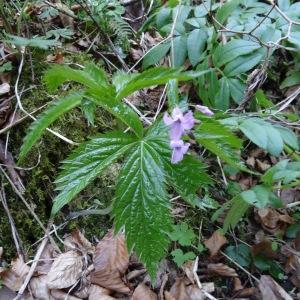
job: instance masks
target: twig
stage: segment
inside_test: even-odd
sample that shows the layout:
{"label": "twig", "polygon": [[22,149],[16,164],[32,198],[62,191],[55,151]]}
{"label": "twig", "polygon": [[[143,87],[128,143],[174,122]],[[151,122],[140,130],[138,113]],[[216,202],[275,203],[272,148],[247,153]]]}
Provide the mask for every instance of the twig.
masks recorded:
{"label": "twig", "polygon": [[[19,290],[17,295],[14,299],[14,300],[18,300],[22,298],[25,291],[32,277],[39,262],[39,260],[44,250],[44,249],[48,242],[48,238],[45,238],[42,242],[34,258],[34,262],[33,262],[27,275],[22,285]],[[51,228],[48,226],[47,232],[49,232],[49,228]]]}
{"label": "twig", "polygon": [[0,190],[0,200],[8,217],[11,228],[13,238],[16,248],[18,255],[23,258],[24,261],[25,259],[25,253],[22,244],[22,242],[19,235],[15,225],[14,220],[10,212],[8,207],[4,189],[3,184],[2,186],[2,193]]}
{"label": "twig", "polygon": [[[11,185],[16,194],[17,194],[24,204],[34,218],[42,229],[48,236],[47,231],[43,224],[32,208],[27,202],[25,198],[23,196],[19,191],[8,175],[6,173],[4,169],[0,166],[0,169],[8,181]],[[58,248],[55,242],[52,237],[49,236],[51,243],[57,248]]]}

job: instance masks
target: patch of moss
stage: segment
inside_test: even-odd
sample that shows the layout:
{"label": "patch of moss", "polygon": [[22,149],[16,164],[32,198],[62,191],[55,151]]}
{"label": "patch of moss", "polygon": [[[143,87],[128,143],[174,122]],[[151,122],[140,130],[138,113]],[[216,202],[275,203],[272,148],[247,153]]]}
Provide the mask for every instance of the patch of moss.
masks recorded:
{"label": "patch of moss", "polygon": [[[26,188],[25,197],[41,220],[46,225],[49,218],[53,200],[56,195],[54,181],[58,174],[60,162],[67,156],[74,147],[64,142],[53,135],[47,132],[30,153],[22,165],[26,167],[34,167],[29,171],[23,171],[23,182]],[[95,127],[89,126],[80,108],[74,110],[60,118],[51,128],[72,140],[79,143],[99,133],[105,132],[115,127],[116,123],[112,116],[100,109],[95,109]],[[116,173],[111,167],[110,171],[106,172],[87,188],[69,205],[65,207],[54,223],[58,224],[63,221],[66,216],[70,212],[82,209],[86,209],[92,205],[93,199],[97,198],[103,204],[103,208],[109,206],[113,198]],[[7,185],[7,198],[9,207],[26,250],[44,234],[16,194]],[[86,236],[90,238],[94,235],[98,237],[111,227],[111,221],[109,216],[96,216],[85,216],[72,221],[65,230],[68,231],[76,227],[85,230]],[[22,102],[27,111],[31,112],[46,103],[52,100],[45,87],[41,82],[37,82],[38,87],[23,95]],[[5,257],[10,258],[14,256],[15,252],[9,224],[4,211],[0,208],[0,245],[5,248]],[[9,149],[17,158],[24,136],[32,120],[27,120],[12,129],[10,133]],[[36,62],[35,67],[36,77],[41,79],[45,64]],[[83,64],[90,58],[81,54],[77,57],[72,57],[72,61]],[[28,65],[22,74],[25,79],[23,83],[26,87],[26,80],[30,77],[30,69]],[[59,92],[61,97],[68,92]]]}

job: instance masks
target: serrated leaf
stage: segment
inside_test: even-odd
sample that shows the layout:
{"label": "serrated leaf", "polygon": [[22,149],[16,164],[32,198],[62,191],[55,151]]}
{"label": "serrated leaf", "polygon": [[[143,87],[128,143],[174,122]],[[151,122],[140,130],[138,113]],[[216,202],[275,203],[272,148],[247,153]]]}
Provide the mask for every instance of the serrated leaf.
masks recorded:
{"label": "serrated leaf", "polygon": [[173,225],[173,232],[170,233],[170,237],[172,241],[178,241],[179,244],[183,246],[190,246],[196,237],[195,233],[189,228],[187,224],[183,222],[178,225]]}
{"label": "serrated leaf", "polygon": [[124,123],[131,128],[138,137],[142,137],[143,133],[143,126],[137,114],[127,105],[120,101],[116,99],[114,93],[112,94],[106,93],[108,94],[102,94],[102,89],[95,88],[87,89],[87,94],[89,95],[91,100],[95,102],[98,105],[102,107]]}
{"label": "serrated leaf", "polygon": [[171,228],[170,208],[167,195],[165,177],[160,156],[157,150],[160,146],[150,139],[146,138],[138,142],[136,146],[127,157],[127,159],[121,171],[116,190],[116,195],[113,206],[113,210],[116,232],[124,225],[128,249],[134,248],[137,254],[145,265],[150,273],[151,277],[154,277],[158,261],[165,254],[168,243],[168,233]]}
{"label": "serrated leaf", "polygon": [[101,135],[79,146],[63,163],[62,168],[63,170],[56,181],[57,189],[61,191],[59,195],[54,199],[54,203],[52,209],[52,215],[55,215],[62,207],[68,203],[93,180],[106,168],[114,161],[117,159],[132,147],[135,143],[135,139],[130,135],[119,132],[113,132]]}
{"label": "serrated leaf", "polygon": [[267,149],[269,153],[275,156],[279,156],[283,149],[283,141],[280,132],[270,125],[264,127],[267,133],[268,139]]}
{"label": "serrated leaf", "polygon": [[90,63],[85,69],[81,70],[73,69],[68,66],[58,65],[53,66],[52,68],[45,73],[44,80],[49,90],[50,91],[54,91],[62,84],[67,81],[74,81],[83,85],[90,88],[100,88],[98,87],[108,88],[106,80],[107,80],[104,71],[100,69],[96,66]]}
{"label": "serrated leaf", "polygon": [[191,31],[187,39],[187,46],[188,56],[191,63],[194,66],[200,62],[202,52],[203,52],[206,43],[207,37],[207,32],[202,29],[196,29],[192,31]]}
{"label": "serrated leaf", "polygon": [[196,255],[192,252],[183,253],[181,249],[176,249],[171,252],[174,261],[179,267],[183,265],[186,261],[195,259]]}
{"label": "serrated leaf", "polygon": [[148,67],[157,63],[164,57],[165,57],[168,52],[169,52],[171,45],[170,41],[166,42],[165,42],[154,47],[148,51],[143,60],[143,64],[142,65],[143,69],[145,69]]}
{"label": "serrated leaf", "polygon": [[19,159],[22,160],[33,146],[39,139],[42,135],[45,129],[50,125],[62,115],[80,104],[83,97],[83,93],[74,93],[64,98],[54,102],[46,111],[42,113],[40,117],[31,124],[28,134],[25,136],[22,147],[20,152]]}
{"label": "serrated leaf", "polygon": [[218,46],[213,54],[213,60],[215,65],[219,67],[220,67],[232,61],[238,57],[242,55],[244,55],[248,54],[261,47],[258,42],[254,42],[249,40],[237,39],[230,41],[224,45],[220,45]]}
{"label": "serrated leaf", "polygon": [[207,70],[196,72],[181,72],[180,69],[174,69],[162,67],[156,67],[147,70],[139,74],[128,81],[126,86],[119,90],[117,94],[117,100],[121,100],[125,97],[133,93],[138,90],[156,85],[164,84],[173,79],[177,79],[180,81],[185,81],[190,80],[194,78],[199,77],[209,72],[209,70]]}
{"label": "serrated leaf", "polygon": [[239,196],[237,196],[231,200],[231,205],[229,210],[227,214],[226,215],[223,226],[223,229],[226,233],[230,228],[234,230],[235,227],[247,211],[250,205]]}

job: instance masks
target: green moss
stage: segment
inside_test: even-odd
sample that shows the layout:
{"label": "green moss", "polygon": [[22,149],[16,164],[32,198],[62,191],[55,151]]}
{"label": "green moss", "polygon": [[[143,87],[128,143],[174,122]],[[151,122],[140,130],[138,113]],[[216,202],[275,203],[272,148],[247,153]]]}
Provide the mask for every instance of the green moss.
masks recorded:
{"label": "green moss", "polygon": [[[47,132],[30,153],[24,162],[23,167],[34,167],[29,171],[23,171],[23,182],[26,188],[25,197],[41,220],[46,226],[50,213],[53,199],[56,195],[54,181],[58,174],[60,161],[66,158],[74,147],[68,144]],[[83,115],[81,109],[75,109],[59,119],[51,128],[72,140],[79,143],[98,133],[106,132],[117,125],[111,115],[100,109],[95,111],[95,127],[87,126],[87,121]],[[71,212],[82,209],[86,209],[92,205],[94,199],[98,199],[103,204],[103,208],[110,204],[113,197],[116,174],[115,170],[110,169],[89,186],[69,205],[65,207],[55,221],[56,225],[64,221],[65,217]],[[26,250],[44,234],[16,194],[7,184],[7,200],[22,241]],[[87,237],[98,236],[110,228],[112,223],[109,216],[87,216],[71,221],[65,231],[68,231],[76,227],[85,230]],[[52,100],[45,87],[41,82],[37,82],[38,87],[23,95],[22,102],[27,111],[31,112]],[[0,208],[0,245],[4,246],[6,258],[13,257],[15,253],[10,227],[4,211]],[[10,130],[9,149],[17,158],[23,139],[32,120],[27,120]],[[42,60],[34,62],[36,78],[41,79],[43,71],[47,68],[44,56]],[[90,58],[81,54],[68,59],[74,62],[83,64]],[[29,66],[24,70],[23,77],[29,79],[31,74]],[[58,91],[56,96],[64,96],[67,92]],[[26,86],[26,81],[21,84]],[[33,56],[37,59],[37,53]]]}

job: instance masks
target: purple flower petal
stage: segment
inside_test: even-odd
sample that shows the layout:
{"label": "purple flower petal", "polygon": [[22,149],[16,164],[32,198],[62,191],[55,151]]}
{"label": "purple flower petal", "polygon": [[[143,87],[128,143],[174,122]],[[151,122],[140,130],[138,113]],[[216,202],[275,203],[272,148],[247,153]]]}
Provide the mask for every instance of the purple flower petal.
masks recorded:
{"label": "purple flower petal", "polygon": [[177,121],[173,123],[170,130],[170,139],[173,140],[180,140],[184,132],[182,125],[180,121]]}
{"label": "purple flower petal", "polygon": [[172,112],[172,117],[174,121],[180,120],[183,116],[183,114],[180,108],[179,107],[175,107]]}
{"label": "purple flower petal", "polygon": [[168,113],[166,112],[163,117],[163,120],[165,124],[166,125],[168,126],[173,124],[174,122],[174,120],[170,117]]}
{"label": "purple flower petal", "polygon": [[174,164],[176,164],[182,160],[184,155],[185,154],[186,154],[188,150],[190,145],[189,143],[185,143],[181,140],[177,141],[171,141],[171,143],[170,143],[172,150],[173,148],[171,162]]}
{"label": "purple flower petal", "polygon": [[195,119],[194,119],[192,111],[188,111],[182,118],[181,120],[182,126],[184,130],[188,130],[192,129],[195,123]]}
{"label": "purple flower petal", "polygon": [[196,109],[203,113],[204,114],[208,116],[213,116],[214,114],[208,107],[199,105],[196,105]]}

